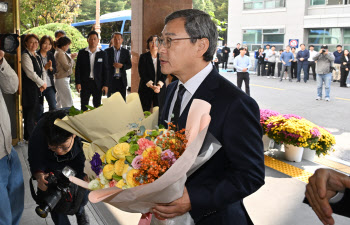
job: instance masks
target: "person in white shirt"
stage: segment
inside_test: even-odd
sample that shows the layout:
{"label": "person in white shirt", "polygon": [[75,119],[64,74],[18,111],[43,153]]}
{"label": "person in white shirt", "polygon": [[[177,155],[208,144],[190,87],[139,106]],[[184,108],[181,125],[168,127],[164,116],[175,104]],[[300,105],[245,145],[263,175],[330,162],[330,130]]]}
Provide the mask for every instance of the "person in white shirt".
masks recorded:
{"label": "person in white shirt", "polygon": [[317,55],[318,52],[314,50],[314,46],[312,45],[309,46],[309,51],[310,57],[308,59],[309,62],[308,67],[308,72],[309,72],[311,67],[314,81],[316,81],[316,74],[315,70],[316,66],[316,62],[313,58]]}
{"label": "person in white shirt", "polygon": [[267,59],[268,67],[267,78],[270,78],[271,75],[274,79],[275,78],[274,76],[275,72],[276,60],[278,54],[275,50],[275,46],[271,46],[271,50],[269,51],[268,52],[267,58],[268,60]]}

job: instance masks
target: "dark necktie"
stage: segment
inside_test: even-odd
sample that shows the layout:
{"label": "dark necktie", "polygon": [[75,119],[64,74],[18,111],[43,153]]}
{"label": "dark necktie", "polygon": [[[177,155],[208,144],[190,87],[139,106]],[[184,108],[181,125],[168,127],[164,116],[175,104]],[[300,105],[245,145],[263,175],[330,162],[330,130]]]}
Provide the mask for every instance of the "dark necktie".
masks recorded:
{"label": "dark necktie", "polygon": [[177,126],[179,117],[180,115],[181,104],[183,99],[183,96],[186,91],[186,89],[182,83],[181,85],[180,83],[179,88],[177,95],[177,98],[173,109],[173,113],[174,117],[171,120],[173,124]]}

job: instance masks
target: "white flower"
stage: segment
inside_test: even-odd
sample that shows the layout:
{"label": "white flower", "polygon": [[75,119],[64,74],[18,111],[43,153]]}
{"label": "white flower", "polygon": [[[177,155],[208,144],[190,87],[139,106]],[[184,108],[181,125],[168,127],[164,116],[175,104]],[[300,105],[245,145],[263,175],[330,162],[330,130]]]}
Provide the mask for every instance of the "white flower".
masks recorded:
{"label": "white flower", "polygon": [[100,182],[97,180],[96,179],[92,180],[90,183],[89,181],[88,188],[91,190],[97,190],[101,188],[100,186]]}
{"label": "white flower", "polygon": [[104,176],[102,172],[99,176],[100,180],[100,183],[103,185],[109,184],[109,182]]}

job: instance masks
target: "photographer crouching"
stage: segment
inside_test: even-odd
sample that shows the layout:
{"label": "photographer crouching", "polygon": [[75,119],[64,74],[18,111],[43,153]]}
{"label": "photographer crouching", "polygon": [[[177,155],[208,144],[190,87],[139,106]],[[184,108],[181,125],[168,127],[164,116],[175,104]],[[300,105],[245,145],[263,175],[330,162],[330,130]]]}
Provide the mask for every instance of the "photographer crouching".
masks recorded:
{"label": "photographer crouching", "polygon": [[59,118],[61,119],[69,114],[67,109],[61,109],[46,113],[36,126],[29,141],[28,150],[30,169],[34,179],[38,182],[38,187],[37,194],[35,194],[33,186],[31,185],[32,196],[39,206],[35,209],[38,215],[45,218],[50,211],[54,225],[71,225],[67,215],[76,215],[78,225],[84,225],[89,224],[89,219],[83,207],[87,204],[88,198],[88,191],[68,181],[68,177],[72,175],[87,181],[87,177],[84,173],[85,156],[83,152],[81,139],[75,135],[55,125],[54,121]]}

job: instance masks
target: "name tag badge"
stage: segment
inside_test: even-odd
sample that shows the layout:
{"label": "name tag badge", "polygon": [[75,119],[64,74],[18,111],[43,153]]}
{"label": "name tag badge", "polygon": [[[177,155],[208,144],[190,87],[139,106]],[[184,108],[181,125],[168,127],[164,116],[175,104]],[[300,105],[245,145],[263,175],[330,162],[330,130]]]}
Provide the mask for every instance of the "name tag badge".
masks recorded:
{"label": "name tag badge", "polygon": [[98,62],[103,62],[103,58],[98,58]]}

